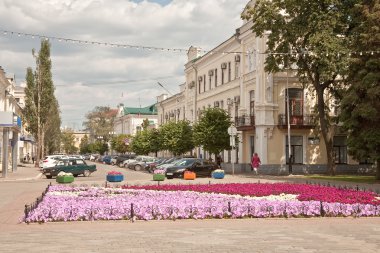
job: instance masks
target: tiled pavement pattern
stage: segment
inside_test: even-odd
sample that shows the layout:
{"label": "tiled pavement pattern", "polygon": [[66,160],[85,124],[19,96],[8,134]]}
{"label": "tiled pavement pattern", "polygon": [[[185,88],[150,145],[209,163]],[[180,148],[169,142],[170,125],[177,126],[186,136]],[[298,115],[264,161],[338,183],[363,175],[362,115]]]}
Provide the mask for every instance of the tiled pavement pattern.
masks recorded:
{"label": "tiled pavement pattern", "polygon": [[[49,182],[54,182],[54,180],[38,179],[35,168],[30,167],[30,170],[23,168],[10,178],[0,180],[0,252],[174,252],[302,252],[380,252],[380,218],[337,218],[281,219],[277,218],[263,219],[186,220],[168,221],[107,221],[34,224],[27,225],[18,223],[18,219],[22,214],[24,204],[32,202],[39,195]],[[141,172],[124,171],[128,183],[149,183],[152,176]],[[77,183],[103,182],[104,175],[110,170],[124,170],[102,166],[100,170],[90,178],[77,178]],[[227,177],[225,181],[234,182],[256,182],[260,178],[242,176]],[[210,179],[201,179],[195,182],[207,183]],[[179,180],[173,180],[172,183],[179,183]],[[265,182],[265,177],[259,180]]]}

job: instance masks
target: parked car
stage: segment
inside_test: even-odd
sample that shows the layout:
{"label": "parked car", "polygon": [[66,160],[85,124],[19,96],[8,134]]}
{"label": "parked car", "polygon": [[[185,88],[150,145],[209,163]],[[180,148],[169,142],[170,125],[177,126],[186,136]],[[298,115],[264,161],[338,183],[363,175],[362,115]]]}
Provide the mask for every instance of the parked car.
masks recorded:
{"label": "parked car", "polygon": [[83,154],[82,156],[84,160],[90,160],[90,154]]}
{"label": "parked car", "polygon": [[92,161],[96,161],[98,159],[99,155],[100,154],[91,154],[90,157],[90,159],[88,160]]}
{"label": "parked car", "polygon": [[151,163],[155,161],[156,158],[155,157],[145,156],[137,156],[135,161],[128,163],[128,168],[131,169],[138,171],[139,171],[146,168],[146,164],[147,162]]}
{"label": "parked car", "polygon": [[195,158],[183,158],[175,163],[173,166],[167,168],[165,174],[168,179],[171,179],[175,177],[179,178],[183,178],[183,176],[185,171],[191,171],[196,173],[197,177],[203,176],[210,177],[213,170],[218,169],[218,165],[208,160]]}
{"label": "parked car", "polygon": [[102,158],[102,162],[105,164],[109,164],[110,166],[112,157],[109,155],[107,155]]}
{"label": "parked car", "polygon": [[72,173],[75,177],[79,175],[83,175],[86,177],[91,176],[89,175],[95,171],[96,171],[96,165],[87,165],[85,161],[83,159],[71,158],[69,159],[60,159],[56,160],[55,165],[50,167],[42,169],[42,173],[49,179],[58,175],[58,173],[62,171],[66,173]]}
{"label": "parked car", "polygon": [[117,160],[118,156],[112,156],[111,161],[111,165],[116,165],[117,164]]}
{"label": "parked car", "polygon": [[116,165],[120,166],[118,167],[123,167],[123,161],[129,159],[133,158],[136,156],[133,154],[121,154],[123,155],[119,155],[116,160]]}
{"label": "parked car", "polygon": [[146,169],[151,173],[153,173],[157,168],[159,166],[164,164],[168,161],[172,161],[174,159],[170,158],[158,158],[156,161],[149,164],[149,168]]}
{"label": "parked car", "polygon": [[49,167],[54,166],[56,161],[61,158],[67,158],[67,156],[63,155],[47,155],[49,156],[45,156],[44,159],[40,160],[39,165],[40,168],[45,168]]}
{"label": "parked car", "polygon": [[162,163],[156,166],[156,168],[152,168],[153,170],[158,169],[166,170],[166,168],[174,166],[174,164],[178,161],[182,159],[182,158],[177,157],[173,157],[173,158],[168,159]]}

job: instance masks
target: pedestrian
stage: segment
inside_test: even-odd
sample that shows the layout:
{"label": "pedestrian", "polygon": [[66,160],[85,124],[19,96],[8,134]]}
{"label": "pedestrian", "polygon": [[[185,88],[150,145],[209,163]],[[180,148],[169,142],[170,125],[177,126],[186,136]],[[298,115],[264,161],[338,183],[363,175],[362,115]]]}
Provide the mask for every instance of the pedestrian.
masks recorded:
{"label": "pedestrian", "polygon": [[261,163],[260,159],[257,153],[254,153],[251,160],[251,171],[254,171],[256,175],[258,174],[258,170],[259,166]]}
{"label": "pedestrian", "polygon": [[35,156],[33,154],[32,159],[33,165],[35,161]]}
{"label": "pedestrian", "polygon": [[28,164],[30,160],[30,156],[28,152],[26,157],[27,159]]}
{"label": "pedestrian", "polygon": [[221,164],[223,161],[222,157],[219,155],[217,155],[216,158],[216,162],[219,168],[221,168]]}

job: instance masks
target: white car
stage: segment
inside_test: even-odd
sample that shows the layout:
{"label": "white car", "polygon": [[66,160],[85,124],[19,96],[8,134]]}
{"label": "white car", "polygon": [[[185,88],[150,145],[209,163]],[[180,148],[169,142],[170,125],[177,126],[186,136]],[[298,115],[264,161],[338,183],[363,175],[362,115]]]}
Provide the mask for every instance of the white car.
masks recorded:
{"label": "white car", "polygon": [[56,161],[61,158],[67,158],[67,156],[63,155],[47,155],[49,156],[45,156],[44,159],[40,160],[39,165],[40,168],[46,168],[54,166]]}

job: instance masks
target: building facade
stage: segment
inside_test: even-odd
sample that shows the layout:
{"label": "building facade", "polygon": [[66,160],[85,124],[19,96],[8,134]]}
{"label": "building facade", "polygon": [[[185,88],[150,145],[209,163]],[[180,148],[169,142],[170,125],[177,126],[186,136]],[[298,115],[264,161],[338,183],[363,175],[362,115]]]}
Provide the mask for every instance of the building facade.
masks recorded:
{"label": "building facade", "polygon": [[[314,101],[311,94],[300,84],[294,70],[276,73],[269,73],[264,70],[266,43],[266,37],[257,37],[251,32],[252,22],[244,21],[242,26],[237,29],[234,35],[202,56],[199,49],[192,46],[188,52],[188,61],[185,65],[185,71],[186,83],[180,86],[180,93],[168,98],[165,94],[159,97],[157,105],[159,124],[163,124],[168,120],[186,119],[193,123],[197,121],[202,110],[212,107],[218,107],[227,111],[230,115],[240,141],[235,150],[222,152],[222,156],[227,170],[231,168],[230,163],[238,163],[237,170],[242,172],[250,170],[250,160],[253,153],[258,153],[262,163],[261,172],[271,174],[284,174],[288,173],[289,151],[292,156],[293,170],[297,173],[324,173],[326,169],[327,159],[322,137],[315,130],[315,118],[312,112]],[[341,170],[355,172],[360,169],[358,163],[350,158],[347,153],[346,136],[338,132],[334,138],[335,161],[338,165],[337,171]],[[207,153],[201,148],[197,148],[196,154],[208,157]],[[251,0],[244,11],[251,5]]]}
{"label": "building facade", "polygon": [[118,135],[119,134],[123,134],[134,135],[138,132],[142,130],[142,124],[145,119],[149,119],[149,126],[153,128],[157,127],[157,112],[156,105],[147,106],[142,108],[126,107],[121,103],[118,107],[118,111],[114,121],[114,134]]}

